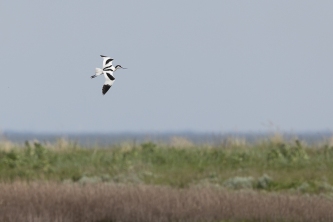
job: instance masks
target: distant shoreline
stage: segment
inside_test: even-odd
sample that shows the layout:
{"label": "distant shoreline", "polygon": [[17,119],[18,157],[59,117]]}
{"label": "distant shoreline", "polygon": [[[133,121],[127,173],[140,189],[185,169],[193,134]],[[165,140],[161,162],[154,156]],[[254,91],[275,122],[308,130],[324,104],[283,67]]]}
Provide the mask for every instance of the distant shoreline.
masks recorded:
{"label": "distant shoreline", "polygon": [[55,142],[60,139],[62,139],[75,142],[83,146],[88,146],[93,144],[106,145],[112,145],[127,142],[131,142],[140,143],[149,141],[167,143],[176,138],[183,138],[195,144],[211,144],[220,143],[230,138],[243,140],[250,143],[269,138],[277,135],[282,137],[286,140],[298,139],[307,143],[311,144],[332,138],[333,134],[331,131],[305,132],[294,133],[278,132],[238,132],[218,133],[210,132],[205,133],[195,132],[148,132],[140,133],[136,132],[104,133],[46,133],[24,132],[5,131],[0,134],[1,141],[10,141],[16,143],[23,143],[26,141],[37,140],[41,142]]}

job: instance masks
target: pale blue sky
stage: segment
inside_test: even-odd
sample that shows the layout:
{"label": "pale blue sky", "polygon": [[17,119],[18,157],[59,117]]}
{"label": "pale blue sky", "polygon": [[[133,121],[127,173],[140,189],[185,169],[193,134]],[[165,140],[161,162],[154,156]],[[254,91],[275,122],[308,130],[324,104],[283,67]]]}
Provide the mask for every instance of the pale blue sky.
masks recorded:
{"label": "pale blue sky", "polygon": [[[0,6],[0,107],[0,130],[47,132],[107,132],[178,131],[189,130],[202,132],[255,131],[270,130],[268,124],[285,131],[332,130],[333,116],[333,1],[308,1],[302,0],[288,1],[201,1],[197,0],[175,1],[35,1],[1,1]],[[113,57],[114,63],[129,68],[115,72],[116,81],[108,93],[103,97],[101,91],[105,77],[90,79],[96,67],[102,67],[101,54]]]}

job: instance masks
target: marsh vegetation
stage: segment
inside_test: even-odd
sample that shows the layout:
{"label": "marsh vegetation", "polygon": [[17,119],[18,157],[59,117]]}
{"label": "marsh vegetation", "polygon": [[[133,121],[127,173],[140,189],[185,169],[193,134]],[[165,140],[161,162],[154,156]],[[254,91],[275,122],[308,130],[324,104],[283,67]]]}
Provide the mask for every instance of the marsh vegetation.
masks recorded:
{"label": "marsh vegetation", "polygon": [[108,146],[81,147],[74,143],[62,140],[52,144],[32,141],[20,145],[5,141],[0,144],[0,198],[2,221],[22,221],[22,218],[27,218],[31,221],[333,221],[333,195],[333,147],[329,140],[316,144],[308,145],[298,140],[285,141],[276,137],[247,144],[245,140],[229,139],[217,145],[197,145],[180,137],[169,144],[148,142],[137,144],[131,142]]}

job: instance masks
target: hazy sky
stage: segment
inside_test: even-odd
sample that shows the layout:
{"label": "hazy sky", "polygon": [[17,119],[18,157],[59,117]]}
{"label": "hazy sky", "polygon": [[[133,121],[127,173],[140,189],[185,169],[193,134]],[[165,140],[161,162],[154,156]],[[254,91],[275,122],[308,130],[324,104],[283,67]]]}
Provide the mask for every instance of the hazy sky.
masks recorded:
{"label": "hazy sky", "polygon": [[[0,8],[0,130],[47,132],[109,132],[176,131],[189,130],[202,132],[255,131],[271,130],[270,125],[284,131],[333,130],[333,1],[280,0],[276,1],[203,1],[199,0],[165,1],[49,1],[1,1]],[[103,76],[90,80],[95,68],[102,66],[101,54],[113,57],[114,63],[129,68],[115,72],[116,81],[107,94],[102,96]]]}

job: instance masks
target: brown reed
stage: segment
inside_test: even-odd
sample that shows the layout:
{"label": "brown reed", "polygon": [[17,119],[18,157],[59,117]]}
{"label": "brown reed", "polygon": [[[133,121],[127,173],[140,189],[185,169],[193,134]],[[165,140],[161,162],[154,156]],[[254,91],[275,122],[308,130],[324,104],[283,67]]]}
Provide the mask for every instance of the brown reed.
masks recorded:
{"label": "brown reed", "polygon": [[94,222],[139,221],[149,222],[180,221],[295,221],[306,222],[333,221],[333,201],[327,198],[318,196],[308,196],[292,194],[272,194],[249,191],[231,191],[209,187],[178,189],[167,187],[143,185],[121,185],[104,183],[83,185],[42,182],[35,182],[29,183],[16,182],[0,184],[0,221],[14,222],[18,221],[45,222],[51,221],[64,222]]}

